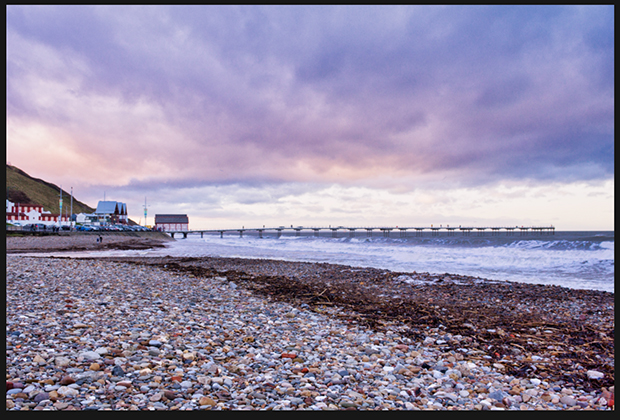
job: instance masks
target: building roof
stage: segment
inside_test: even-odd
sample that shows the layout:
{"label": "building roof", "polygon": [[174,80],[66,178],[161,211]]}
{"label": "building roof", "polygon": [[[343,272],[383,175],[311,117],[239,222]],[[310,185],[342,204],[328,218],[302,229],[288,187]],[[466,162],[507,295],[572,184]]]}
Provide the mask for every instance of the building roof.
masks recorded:
{"label": "building roof", "polygon": [[155,224],[164,223],[189,223],[188,216],[185,214],[156,214],[155,217]]}
{"label": "building roof", "polygon": [[95,212],[97,214],[113,214],[117,213],[117,202],[115,201],[99,201]]}

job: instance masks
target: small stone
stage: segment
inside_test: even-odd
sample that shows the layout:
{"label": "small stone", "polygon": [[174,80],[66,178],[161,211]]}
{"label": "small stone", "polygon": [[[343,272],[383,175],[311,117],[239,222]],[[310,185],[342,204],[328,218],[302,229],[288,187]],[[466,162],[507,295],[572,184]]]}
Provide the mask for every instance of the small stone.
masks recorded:
{"label": "small stone", "polygon": [[112,371],[112,374],[115,376],[122,377],[120,376],[125,376],[125,371],[119,366],[115,366]]}
{"label": "small stone", "polygon": [[589,379],[594,379],[596,380],[604,378],[604,373],[594,370],[588,370],[586,373]]}
{"label": "small stone", "polygon": [[22,393],[22,389],[20,388],[14,388],[12,389],[7,391],[6,394],[7,395],[15,395],[19,393]]}
{"label": "small stone", "polygon": [[571,407],[576,405],[577,403],[577,401],[573,398],[569,396],[564,396],[560,398],[560,401],[561,403]]}
{"label": "small stone", "polygon": [[39,364],[45,364],[46,362],[46,360],[39,355],[37,355],[33,358],[33,362]]}
{"label": "small stone", "polygon": [[57,393],[66,397],[74,397],[78,395],[79,395],[79,391],[75,389],[68,386],[61,386],[57,391]]}
{"label": "small stone", "polygon": [[288,358],[293,359],[297,357],[297,355],[293,353],[282,353],[281,356],[281,358]]}
{"label": "small stone", "polygon": [[68,385],[76,382],[75,381],[71,376],[65,376],[58,382],[62,385]]}
{"label": "small stone", "polygon": [[215,406],[216,404],[216,403],[213,399],[209,397],[204,396],[200,398],[199,403],[202,406]]}
{"label": "small stone", "polygon": [[500,391],[494,391],[488,394],[489,398],[491,398],[497,401],[501,401],[500,402],[507,396],[504,392]]}
{"label": "small stone", "polygon": [[148,399],[153,402],[160,401],[163,396],[163,392],[158,392],[154,394]]}
{"label": "small stone", "polygon": [[68,366],[71,362],[72,361],[68,358],[66,357],[56,357],[54,360],[56,366],[60,367],[64,367]]}
{"label": "small stone", "polygon": [[69,406],[69,404],[65,402],[57,401],[59,402],[55,402],[53,406],[57,409],[59,410],[63,410]]}
{"label": "small stone", "polygon": [[48,400],[49,398],[49,394],[46,392],[40,392],[36,394],[33,399],[36,402],[40,402],[44,400]]}
{"label": "small stone", "polygon": [[98,353],[94,351],[86,351],[88,352],[84,352],[80,353],[78,357],[81,357],[86,360],[97,360],[101,358],[101,355]]}
{"label": "small stone", "polygon": [[93,363],[89,366],[89,370],[95,371],[99,371],[101,367],[100,366],[98,363]]}

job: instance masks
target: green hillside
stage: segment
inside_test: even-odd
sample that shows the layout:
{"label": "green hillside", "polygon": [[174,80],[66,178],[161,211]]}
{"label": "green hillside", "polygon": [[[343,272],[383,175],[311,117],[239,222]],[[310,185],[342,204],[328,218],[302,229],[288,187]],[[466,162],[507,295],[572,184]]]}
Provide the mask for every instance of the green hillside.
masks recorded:
{"label": "green hillside", "polygon": [[[58,186],[40,179],[34,178],[18,168],[7,164],[6,173],[7,199],[15,203],[32,204],[42,205],[45,210],[55,214],[59,213],[59,205],[60,191]],[[73,198],[73,213],[93,213],[95,209],[77,200],[75,196]],[[71,193],[63,190],[63,214],[69,214],[71,206]]]}

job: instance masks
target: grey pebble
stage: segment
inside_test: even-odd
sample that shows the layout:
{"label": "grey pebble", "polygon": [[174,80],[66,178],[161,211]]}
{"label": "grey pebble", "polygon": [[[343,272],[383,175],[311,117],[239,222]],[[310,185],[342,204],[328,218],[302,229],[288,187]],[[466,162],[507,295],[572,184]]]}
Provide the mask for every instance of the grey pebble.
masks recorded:
{"label": "grey pebble", "polygon": [[[72,406],[84,410],[238,410],[340,410],[344,409],[381,410],[494,410],[507,401],[512,409],[609,409],[599,396],[575,387],[563,396],[565,385],[547,382],[535,376],[518,380],[523,394],[511,395],[515,378],[493,365],[494,360],[471,352],[464,337],[448,335],[443,328],[426,329],[418,340],[397,324],[377,331],[340,318],[343,309],[328,305],[313,313],[307,305],[299,308],[250,293],[239,284],[220,278],[196,277],[140,265],[113,261],[23,257],[10,254],[6,263],[7,379],[24,387],[7,390],[7,410],[17,410],[41,403],[40,408]],[[36,381],[70,376],[77,382],[63,387]],[[61,390],[67,395],[54,403],[48,400],[49,392]],[[19,401],[12,396],[26,390],[31,402]],[[557,404],[542,400],[543,392],[551,393]],[[592,381],[605,377],[599,371],[589,371]],[[31,362],[37,354],[47,362],[41,365]],[[28,337],[45,337],[45,342],[24,340]],[[89,370],[95,360],[100,366],[99,370]],[[66,300],[70,300],[75,307],[65,308]],[[34,378],[32,384],[25,385],[26,378]],[[44,282],[47,288],[35,287]]]}

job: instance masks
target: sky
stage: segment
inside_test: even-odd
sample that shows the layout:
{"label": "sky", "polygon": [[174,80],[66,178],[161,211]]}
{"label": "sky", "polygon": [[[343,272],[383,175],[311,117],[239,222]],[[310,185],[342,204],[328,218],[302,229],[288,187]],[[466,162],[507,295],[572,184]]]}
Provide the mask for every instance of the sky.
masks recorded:
{"label": "sky", "polygon": [[151,225],[155,214],[188,214],[191,229],[226,229],[279,226],[429,226],[433,224],[473,226],[554,226],[559,230],[614,230],[614,6],[70,6],[8,5],[7,11],[6,161],[31,175],[59,185],[93,208],[103,199],[126,202],[130,218],[139,223]]}

